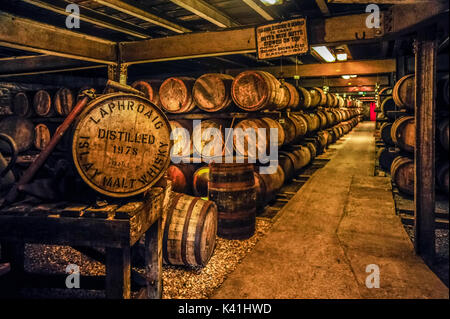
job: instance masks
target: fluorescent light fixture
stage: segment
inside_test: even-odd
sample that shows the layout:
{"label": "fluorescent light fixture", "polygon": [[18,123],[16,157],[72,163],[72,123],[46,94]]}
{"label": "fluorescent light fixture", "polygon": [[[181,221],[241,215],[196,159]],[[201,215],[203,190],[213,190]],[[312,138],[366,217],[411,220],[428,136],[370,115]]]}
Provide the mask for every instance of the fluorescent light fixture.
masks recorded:
{"label": "fluorescent light fixture", "polygon": [[349,75],[342,75],[342,78],[347,80],[350,79],[351,76]]}
{"label": "fluorescent light fixture", "polygon": [[275,5],[279,5],[283,4],[283,0],[260,0],[264,5],[268,6]]}
{"label": "fluorescent light fixture", "polygon": [[358,76],[356,75],[350,75],[350,78],[356,78]]}
{"label": "fluorescent light fixture", "polygon": [[336,59],[332,54],[329,49],[325,46],[316,46],[311,48],[318,53],[326,62],[334,62]]}
{"label": "fluorescent light fixture", "polygon": [[347,59],[347,53],[342,49],[337,49],[336,52],[336,57],[338,61],[346,61]]}

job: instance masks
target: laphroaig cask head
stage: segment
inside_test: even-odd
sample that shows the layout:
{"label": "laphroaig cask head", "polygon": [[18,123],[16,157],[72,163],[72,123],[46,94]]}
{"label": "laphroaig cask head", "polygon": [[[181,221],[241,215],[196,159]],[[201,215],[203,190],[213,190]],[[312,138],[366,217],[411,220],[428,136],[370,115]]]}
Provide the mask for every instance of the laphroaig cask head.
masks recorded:
{"label": "laphroaig cask head", "polygon": [[91,102],[75,124],[72,147],[73,160],[78,171],[85,182],[91,187],[102,194],[113,197],[126,197],[136,195],[145,191],[153,185],[163,176],[170,162],[170,125],[164,113],[147,99],[133,94],[114,93],[103,96]]}

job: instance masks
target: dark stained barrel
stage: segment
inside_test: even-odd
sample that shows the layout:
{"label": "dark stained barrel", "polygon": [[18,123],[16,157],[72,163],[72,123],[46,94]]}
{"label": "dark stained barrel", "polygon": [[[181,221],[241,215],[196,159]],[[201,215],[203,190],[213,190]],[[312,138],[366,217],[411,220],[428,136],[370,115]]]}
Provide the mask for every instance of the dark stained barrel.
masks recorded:
{"label": "dark stained barrel", "polygon": [[393,91],[393,97],[395,104],[401,108],[405,108],[411,111],[415,110],[414,109],[415,103],[415,78],[414,74],[410,74],[403,77],[398,80],[394,86]]}
{"label": "dark stained barrel", "polygon": [[160,104],[159,89],[162,83],[162,81],[156,80],[140,80],[133,82],[131,86],[136,89],[145,94],[144,95],[144,96],[157,106],[160,106]]}
{"label": "dark stained barrel", "polygon": [[186,113],[194,109],[195,105],[194,99],[192,95],[192,89],[195,82],[195,78],[181,77],[170,77],[164,81],[161,85],[159,89],[160,105],[165,111],[172,113]]}
{"label": "dark stained barrel", "polygon": [[52,116],[54,115],[54,111],[52,107],[52,102],[50,94],[46,91],[44,90],[40,90],[35,93],[33,100],[33,104],[34,112],[35,112],[37,116],[47,117]]}
{"label": "dark stained barrel", "polygon": [[388,123],[386,122],[382,124],[379,131],[380,131],[380,136],[384,143],[388,145],[394,145],[394,143],[391,136],[391,131],[392,123]]}
{"label": "dark stained barrel", "polygon": [[162,252],[164,261],[169,264],[176,265],[199,266],[205,266],[210,259],[214,251],[216,239],[217,227],[217,208],[214,202],[200,199],[199,197],[194,197],[178,193],[174,193],[170,206],[167,212],[163,217],[163,243]]}
{"label": "dark stained barrel", "polygon": [[413,195],[414,193],[414,161],[410,158],[399,156],[393,160],[391,167],[391,178],[396,184],[400,191],[406,194]]}
{"label": "dark stained barrel", "polygon": [[436,167],[436,180],[438,188],[439,189],[448,194],[449,194],[449,164],[448,159],[444,159],[437,162]]}
{"label": "dark stained barrel", "polygon": [[302,114],[297,114],[291,113],[289,118],[293,121],[295,128],[295,137],[294,142],[296,141],[305,135],[308,131],[308,124],[305,118]]}
{"label": "dark stained barrel", "polygon": [[401,149],[407,152],[413,152],[415,145],[415,121],[414,116],[405,116],[398,119],[392,124],[391,133],[391,137],[393,142]]}
{"label": "dark stained barrel", "polygon": [[193,95],[196,105],[201,109],[208,112],[213,112],[222,111],[231,105],[232,100],[231,93],[231,86],[233,81],[233,77],[229,75],[216,73],[207,73],[197,79],[193,87]]}
{"label": "dark stained barrel", "polygon": [[312,104],[310,92],[306,89],[302,87],[297,87],[299,95],[299,108],[303,109],[307,109],[311,107],[311,102]]}
{"label": "dark stained barrel", "polygon": [[443,78],[437,81],[437,94],[436,107],[439,109],[447,109],[448,111],[449,105],[449,79],[447,74],[447,78]]}
{"label": "dark stained barrel", "polygon": [[279,153],[279,164],[281,167],[284,173],[285,179],[285,181],[289,181],[293,179],[295,176],[295,164],[296,158],[292,153],[283,151]]}
{"label": "dark stained barrel", "polygon": [[270,73],[262,71],[244,71],[236,76],[232,84],[232,96],[233,100],[237,106],[245,111],[256,111],[264,109],[273,110],[285,108],[289,102],[289,91]]}
{"label": "dark stained barrel", "polygon": [[306,166],[312,161],[311,152],[308,147],[304,146],[300,146],[295,150],[291,153],[296,157],[296,160],[294,164],[294,167],[296,172],[300,170],[302,168]]}
{"label": "dark stained barrel", "polygon": [[395,114],[391,113],[390,112],[390,111],[394,111],[398,109],[398,107],[395,103],[393,98],[392,97],[388,97],[384,99],[381,105],[381,110],[384,116],[391,120],[395,120],[396,116]]}
{"label": "dark stained barrel", "polygon": [[276,194],[283,185],[285,180],[285,175],[282,168],[279,164],[275,173],[271,174],[262,174],[258,172],[257,168],[254,173],[256,194],[256,205],[258,210],[262,209],[270,201],[275,198]]}
{"label": "dark stained barrel", "polygon": [[444,149],[448,151],[449,149],[449,118],[447,117],[448,118],[441,119],[438,124],[438,136],[440,143]]}
{"label": "dark stained barrel", "polygon": [[14,96],[12,100],[11,110],[15,115],[25,117],[29,117],[33,115],[33,109],[32,100],[29,95],[29,93],[23,92],[19,92],[14,95]]}
{"label": "dark stained barrel", "polygon": [[168,167],[167,172],[167,178],[172,181],[172,188],[174,192],[182,193],[187,194],[192,194],[193,175],[195,170],[193,165],[184,163],[178,164],[172,164]]}
{"label": "dark stained barrel", "polygon": [[198,169],[194,172],[193,179],[193,192],[195,196],[203,197],[207,197],[208,195],[208,186],[210,170],[209,171],[209,166],[203,166]]}
{"label": "dark stained barrel", "polygon": [[246,239],[251,237],[255,233],[256,210],[256,199],[254,173],[254,169],[252,164],[240,164],[210,163],[210,179],[208,185],[209,199],[215,202],[218,208],[218,236],[229,239]]}
{"label": "dark stained barrel", "polygon": [[76,97],[70,89],[66,88],[62,88],[58,89],[53,98],[54,108],[56,112],[59,116],[64,116],[64,117],[68,115],[74,106],[76,101]]}
{"label": "dark stained barrel", "polygon": [[[0,133],[3,133],[11,137],[14,141],[17,147],[19,153],[27,150],[31,148],[33,144],[34,140],[35,131],[35,127],[31,121],[22,117],[16,116],[7,116],[0,120]],[[0,141],[0,152],[4,153],[9,154],[10,148],[8,144],[4,141]]]}
{"label": "dark stained barrel", "polygon": [[296,136],[296,122],[290,117],[283,117],[280,123],[284,131],[285,139],[285,144],[289,144],[293,142],[295,140]]}
{"label": "dark stained barrel", "polygon": [[388,148],[381,148],[378,152],[377,156],[378,158],[380,167],[385,171],[390,172],[391,167],[394,159],[399,156],[400,152],[397,150],[392,150]]}
{"label": "dark stained barrel", "polygon": [[35,130],[34,147],[39,150],[43,150],[49,143],[51,138],[51,134],[49,129],[46,124],[40,123],[35,126]]}

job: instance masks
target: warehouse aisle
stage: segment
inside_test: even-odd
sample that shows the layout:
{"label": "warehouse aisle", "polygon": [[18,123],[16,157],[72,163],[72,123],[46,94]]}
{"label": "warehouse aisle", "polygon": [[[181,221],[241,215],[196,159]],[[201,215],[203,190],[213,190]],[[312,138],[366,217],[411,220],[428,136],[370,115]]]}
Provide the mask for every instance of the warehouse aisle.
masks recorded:
{"label": "warehouse aisle", "polygon": [[[399,219],[395,214],[389,178],[373,177],[374,153],[373,122],[364,122],[343,138],[343,142],[337,146],[338,150],[327,165],[316,172],[283,209],[279,218],[265,237],[260,240],[252,251],[226,280],[213,297],[226,299],[241,298],[442,298],[448,298],[448,289],[414,253],[412,245]],[[378,265],[380,273],[380,288],[366,288],[366,267],[372,264]]]}

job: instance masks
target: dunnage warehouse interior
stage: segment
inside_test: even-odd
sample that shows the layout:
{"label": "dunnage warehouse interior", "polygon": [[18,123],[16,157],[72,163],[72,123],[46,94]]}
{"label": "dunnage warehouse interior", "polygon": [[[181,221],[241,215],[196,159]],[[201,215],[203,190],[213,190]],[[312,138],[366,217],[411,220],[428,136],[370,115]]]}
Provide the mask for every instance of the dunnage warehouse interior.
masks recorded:
{"label": "dunnage warehouse interior", "polygon": [[[0,297],[7,298],[297,299],[448,299],[449,129],[448,1],[384,0],[126,0],[4,0],[0,2]],[[232,163],[222,161],[229,153]],[[240,128],[245,135],[234,134]]]}

